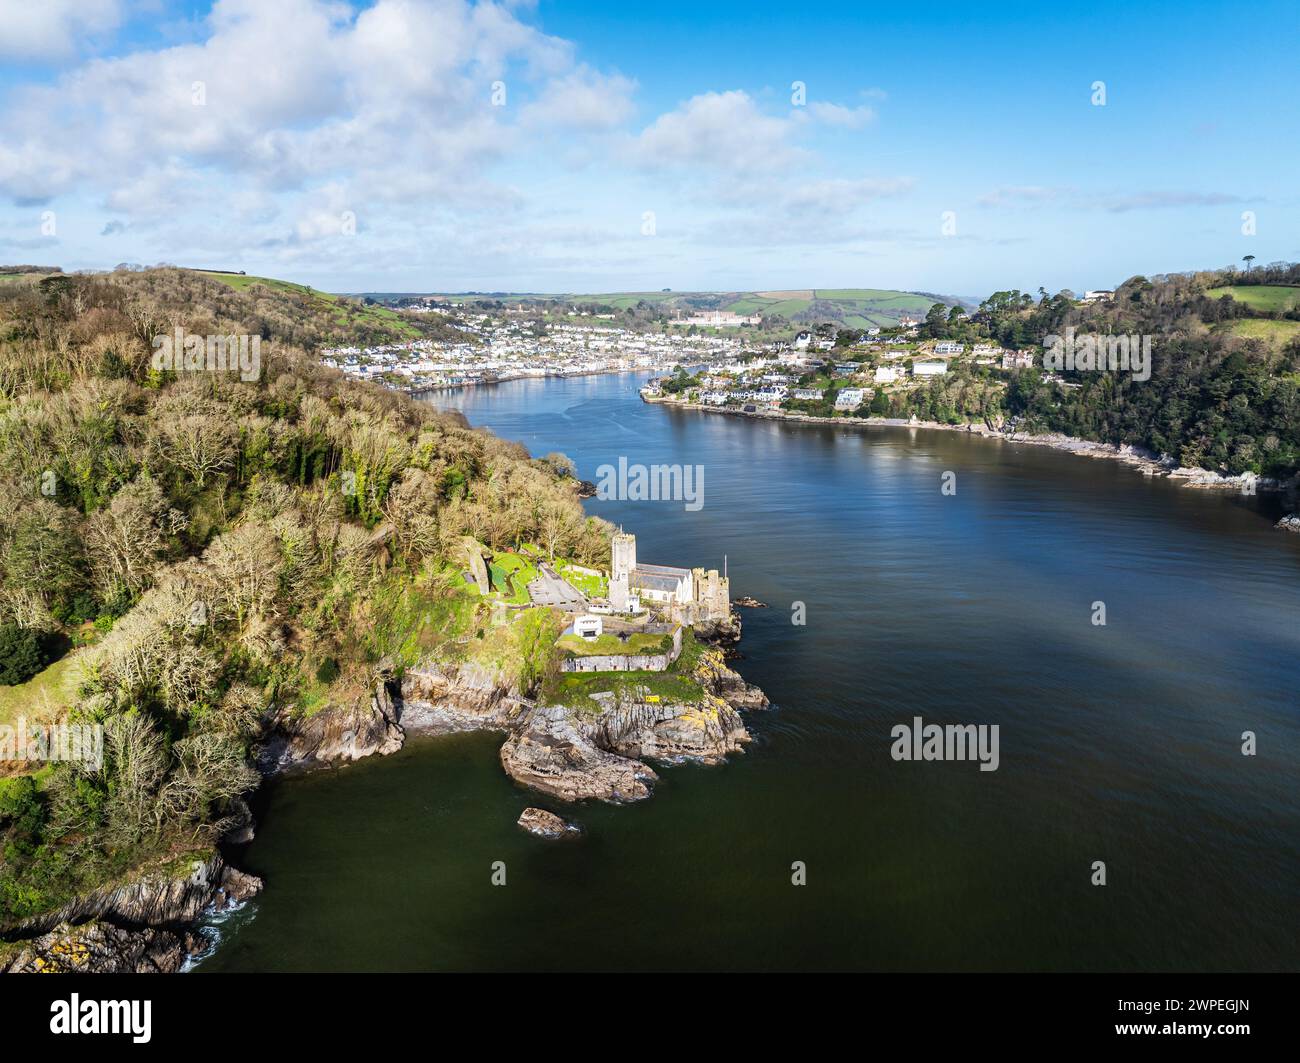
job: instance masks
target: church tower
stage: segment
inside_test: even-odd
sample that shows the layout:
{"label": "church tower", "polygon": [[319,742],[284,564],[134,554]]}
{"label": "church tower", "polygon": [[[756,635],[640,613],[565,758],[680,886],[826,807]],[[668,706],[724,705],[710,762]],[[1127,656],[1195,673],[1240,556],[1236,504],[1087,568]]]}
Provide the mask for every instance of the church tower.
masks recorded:
{"label": "church tower", "polygon": [[617,612],[628,612],[631,589],[631,576],[636,567],[636,544],[634,534],[620,532],[613,536],[611,550],[611,568],[609,584],[609,598],[612,608]]}

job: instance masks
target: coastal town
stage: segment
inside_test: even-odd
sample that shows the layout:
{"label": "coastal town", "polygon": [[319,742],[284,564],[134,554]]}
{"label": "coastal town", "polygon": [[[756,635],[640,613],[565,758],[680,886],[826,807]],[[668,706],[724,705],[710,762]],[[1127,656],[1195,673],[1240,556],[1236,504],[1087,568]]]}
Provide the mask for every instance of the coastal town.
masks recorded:
{"label": "coastal town", "polygon": [[949,340],[919,339],[916,323],[906,318],[896,329],[868,328],[856,337],[818,338],[811,332],[800,332],[791,344],[776,343],[735,363],[710,365],[692,374],[684,371],[649,381],[641,393],[649,401],[689,403],[707,407],[730,408],[748,413],[779,410],[823,416],[889,416],[910,393],[958,369],[996,381],[1009,373],[1034,367],[1035,352],[1031,349],[1006,349],[994,342],[967,344]]}
{"label": "coastal town", "polygon": [[[348,346],[322,351],[322,362],[356,378],[367,379],[414,394],[522,378],[536,378],[669,369],[677,365],[729,361],[745,351],[739,334],[702,334],[696,329],[645,330],[607,322],[611,319],[589,314],[544,319],[522,308],[495,312],[465,310],[455,304],[444,310],[425,310],[426,314],[456,312],[456,326],[462,336],[454,340],[423,339],[368,347]],[[717,326],[732,324],[718,319]]]}

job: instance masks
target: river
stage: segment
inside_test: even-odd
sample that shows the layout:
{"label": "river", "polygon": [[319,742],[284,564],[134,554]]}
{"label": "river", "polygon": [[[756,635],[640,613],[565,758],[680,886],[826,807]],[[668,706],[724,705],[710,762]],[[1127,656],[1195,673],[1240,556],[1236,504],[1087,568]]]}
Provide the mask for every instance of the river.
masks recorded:
{"label": "river", "polygon": [[[563,450],[591,480],[602,463],[681,463],[704,467],[704,504],[590,500],[588,509],[637,533],[641,561],[729,568],[733,595],[753,595],[771,607],[745,611],[740,672],[768,692],[774,707],[747,717],[756,742],[723,767],[666,766],[654,797],[637,805],[572,808],[582,838],[550,844],[526,835],[513,822],[528,803],[566,810],[517,787],[499,769],[496,735],[412,739],[398,755],[270,784],[258,798],[259,834],[234,860],[267,880],[264,894],[220,927],[220,943],[198,970],[821,969],[918,970],[1297,970],[1300,954],[1300,537],[1273,530],[1266,501],[1183,489],[1114,463],[952,433],[896,428],[836,431],[643,405],[631,375],[509,382],[437,398],[539,455]],[[1000,764],[894,761],[890,729],[919,715],[926,722],[999,725]],[[491,884],[493,862],[505,861],[506,885]],[[1244,731],[1255,733],[1257,754],[1242,755]],[[1093,885],[1095,861],[1105,862],[1106,885]],[[791,884],[796,861],[806,869],[806,885]]]}

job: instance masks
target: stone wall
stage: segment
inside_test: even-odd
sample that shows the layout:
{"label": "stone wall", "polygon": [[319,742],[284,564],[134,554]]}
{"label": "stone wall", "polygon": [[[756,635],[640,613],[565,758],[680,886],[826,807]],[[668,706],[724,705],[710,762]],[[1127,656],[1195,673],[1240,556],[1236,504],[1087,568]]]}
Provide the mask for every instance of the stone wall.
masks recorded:
{"label": "stone wall", "polygon": [[666,653],[650,654],[596,655],[566,658],[561,663],[562,672],[665,671],[680,655],[682,647],[682,629],[678,626],[673,632],[671,649]]}

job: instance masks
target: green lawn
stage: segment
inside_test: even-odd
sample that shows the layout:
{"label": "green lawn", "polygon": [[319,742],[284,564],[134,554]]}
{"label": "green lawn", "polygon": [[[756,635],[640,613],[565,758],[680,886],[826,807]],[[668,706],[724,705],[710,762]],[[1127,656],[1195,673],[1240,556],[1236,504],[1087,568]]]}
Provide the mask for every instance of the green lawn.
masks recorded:
{"label": "green lawn", "polygon": [[1293,309],[1300,305],[1300,286],[1264,285],[1235,285],[1209,289],[1206,293],[1207,297],[1217,299],[1229,294],[1234,300],[1254,309],[1266,312],[1285,311]]}
{"label": "green lawn", "polygon": [[607,580],[602,576],[580,571],[578,567],[568,564],[560,563],[555,570],[576,589],[590,598],[607,597]]}
{"label": "green lawn", "polygon": [[489,567],[493,588],[501,593],[511,602],[517,604],[527,604],[530,600],[527,588],[528,584],[538,577],[538,570],[524,554],[503,552],[494,556]]}

